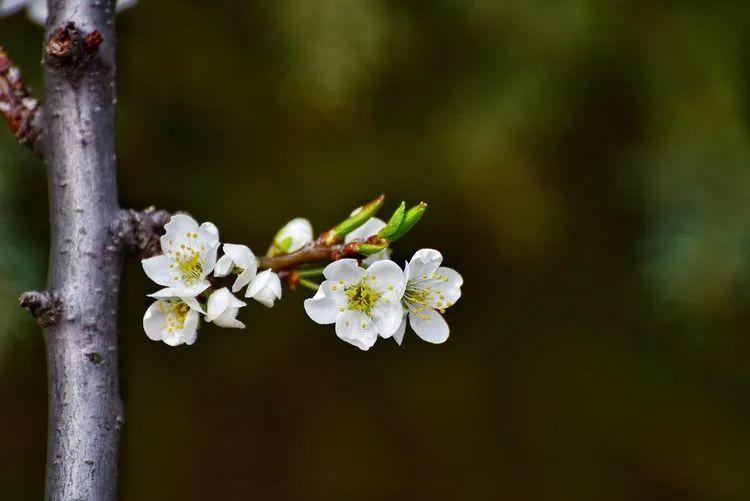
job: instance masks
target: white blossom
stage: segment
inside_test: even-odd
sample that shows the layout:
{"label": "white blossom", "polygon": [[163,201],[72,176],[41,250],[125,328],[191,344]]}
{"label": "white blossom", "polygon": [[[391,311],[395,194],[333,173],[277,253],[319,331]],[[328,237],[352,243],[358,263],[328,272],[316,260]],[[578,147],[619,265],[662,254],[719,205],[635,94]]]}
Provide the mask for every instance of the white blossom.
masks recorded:
{"label": "white blossom", "polygon": [[404,272],[392,261],[387,260],[374,263],[367,269],[360,267],[355,259],[342,259],[327,266],[323,272],[325,279],[314,297],[306,300],[304,305],[307,313],[314,322],[321,324],[335,324],[335,332],[339,338],[364,350],[368,350],[377,340],[378,335],[385,338],[392,336],[399,326],[402,318],[402,310],[400,299],[404,291]]}
{"label": "white blossom", "polygon": [[256,276],[252,281],[246,292],[245,297],[254,299],[268,307],[273,307],[276,300],[282,298],[282,289],[280,279],[276,273],[269,269],[263,271]]}
{"label": "white blossom", "polygon": [[173,346],[184,344],[191,345],[195,342],[200,321],[200,313],[204,313],[202,309],[195,298],[184,300],[177,298],[168,298],[155,301],[147,310],[143,319],[143,327],[146,334],[151,340],[162,341],[168,345]]}
{"label": "white blossom", "polygon": [[411,261],[406,264],[404,271],[404,275],[406,282],[405,291],[401,299],[404,312],[401,324],[393,337],[400,346],[406,327],[406,319],[408,315],[409,323],[416,334],[425,341],[437,344],[445,342],[449,335],[449,327],[442,314],[460,298],[463,279],[460,274],[449,268],[441,267],[442,255],[438,251],[431,249],[421,249],[415,253]]}
{"label": "white blossom", "polygon": [[244,329],[245,325],[236,318],[240,308],[246,306],[246,303],[238,299],[230,292],[228,288],[224,287],[212,293],[208,299],[207,305],[206,322],[212,322],[218,326],[228,328],[237,328]]}
{"label": "white blossom", "polygon": [[[387,225],[384,221],[376,217],[371,217],[361,226],[349,233],[345,237],[345,243],[349,243],[354,240],[365,241],[370,237],[376,235]],[[377,261],[390,259],[391,255],[390,247],[369,256],[362,260],[362,264],[366,267]]]}
{"label": "white blossom", "polygon": [[232,287],[232,292],[237,292],[247,285],[256,277],[257,271],[257,259],[251,250],[247,247],[243,245],[231,244],[224,244],[223,249],[224,255],[219,258],[216,264],[214,272],[214,276],[219,277],[224,277],[236,270],[239,274]]}
{"label": "white blossom", "polygon": [[312,241],[313,237],[313,229],[309,220],[302,218],[295,218],[287,223],[284,227],[281,228],[274,238],[274,246],[284,253],[291,253],[295,252]]}
{"label": "white blossom", "polygon": [[214,270],[219,242],[218,229],[211,223],[207,222],[200,225],[190,216],[178,214],[172,217],[165,227],[166,233],[160,239],[162,255],[142,260],[143,269],[149,278],[165,288],[151,296],[164,299],[174,297],[180,298],[195,297],[211,285],[206,278]]}
{"label": "white blossom", "polygon": [[[0,0],[0,16],[4,16],[12,14],[21,9],[26,7],[28,17],[37,24],[44,25],[48,14],[47,4],[47,0]],[[117,12],[130,7],[136,4],[138,0],[117,0]]]}

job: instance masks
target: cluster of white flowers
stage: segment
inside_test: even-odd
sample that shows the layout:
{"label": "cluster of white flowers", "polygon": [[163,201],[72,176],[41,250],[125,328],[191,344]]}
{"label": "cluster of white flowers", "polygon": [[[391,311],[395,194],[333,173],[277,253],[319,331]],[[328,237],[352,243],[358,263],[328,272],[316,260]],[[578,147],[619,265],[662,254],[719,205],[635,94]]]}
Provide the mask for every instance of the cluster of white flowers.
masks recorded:
{"label": "cluster of white flowers", "polygon": [[421,339],[433,343],[443,343],[449,337],[449,327],[441,314],[461,297],[462,276],[450,268],[441,267],[442,256],[437,250],[423,249],[416,253],[403,270],[394,262],[387,259],[377,261],[363,269],[355,259],[343,259],[330,264],[323,271],[325,279],[314,297],[305,301],[305,310],[312,320],[320,324],[335,324],[335,332],[339,338],[364,350],[373,346],[379,336],[385,338],[393,337],[400,346],[406,330],[407,317],[413,330]]}
{"label": "cluster of white flowers", "polygon": [[[335,261],[323,269],[290,270],[291,276],[298,272],[297,282],[318,291],[304,302],[305,312],[318,324],[334,324],[338,338],[367,351],[379,338],[392,338],[401,346],[408,322],[416,334],[425,341],[438,344],[447,341],[450,330],[442,314],[460,298],[463,279],[455,270],[441,266],[443,256],[434,249],[419,249],[402,270],[391,258],[390,249],[376,247],[373,254],[360,261],[348,258]],[[148,296],[156,299],[144,316],[143,325],[148,337],[172,346],[195,343],[202,314],[206,321],[225,328],[245,328],[244,324],[237,318],[239,310],[247,304],[233,295],[246,287],[245,296],[271,308],[282,295],[281,278],[270,269],[258,272],[258,261],[252,251],[244,245],[220,244],[218,229],[211,223],[199,224],[188,215],[175,215],[165,227],[166,232],[160,241],[163,254],[141,261],[146,275],[164,288]],[[298,218],[286,224],[275,236],[268,254],[273,257],[296,252],[313,243],[313,230],[309,220]],[[375,217],[371,217],[343,237],[345,245],[357,242],[377,242],[388,224]],[[216,279],[236,275],[230,287],[213,288]],[[300,278],[321,274],[325,280],[319,285]]]}
{"label": "cluster of white flowers", "polygon": [[[238,311],[247,304],[232,295],[247,286],[245,297],[254,299],[268,307],[273,306],[276,300],[281,298],[281,283],[278,275],[270,270],[257,273],[257,260],[251,250],[244,245],[224,244],[222,256],[216,260],[220,245],[218,228],[211,223],[198,224],[191,216],[175,214],[165,226],[166,231],[160,241],[163,254],[142,261],[143,268],[148,277],[163,288],[149,296],[157,299],[147,310],[143,320],[144,330],[150,339],[164,342],[171,346],[195,343],[201,315],[205,315],[205,320],[222,327],[233,328],[245,328],[244,324],[237,319]],[[226,287],[213,291],[209,278],[212,272],[215,277],[223,277],[233,273],[237,275],[231,291]]]}

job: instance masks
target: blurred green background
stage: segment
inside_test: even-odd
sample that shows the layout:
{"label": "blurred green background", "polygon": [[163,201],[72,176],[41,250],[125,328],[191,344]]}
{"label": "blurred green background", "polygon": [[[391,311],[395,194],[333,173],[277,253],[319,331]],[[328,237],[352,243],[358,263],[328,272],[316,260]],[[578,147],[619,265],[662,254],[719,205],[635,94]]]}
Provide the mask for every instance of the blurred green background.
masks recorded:
{"label": "blurred green background", "polygon": [[[147,340],[140,323],[153,289],[134,259],[126,264],[121,305],[121,385],[127,413],[121,455],[120,492],[123,500],[285,499],[294,500],[745,500],[750,499],[750,134],[748,88],[750,77],[750,5],[737,3],[579,0],[562,2],[316,0],[235,1],[144,0],[119,17],[118,144],[122,204],[184,210],[218,225],[224,241],[245,243],[262,253],[279,225],[296,216],[310,217],[319,232],[377,193],[388,193],[387,211],[401,200],[430,202],[426,218],[395,250],[400,262],[422,247],[436,247],[465,278],[463,299],[447,313],[452,335],[446,344],[433,347],[408,334],[403,347],[382,340],[367,354],[336,339],[332,328],[314,325],[301,309],[305,291],[289,292],[272,311],[254,303],[244,310],[245,332],[203,326],[195,346],[174,348]],[[44,285],[48,236],[46,189],[42,164],[0,133],[0,499],[41,499],[45,462],[46,390],[44,345],[36,323],[16,307],[18,293]],[[41,32],[20,14],[0,21],[0,38],[39,91]]]}

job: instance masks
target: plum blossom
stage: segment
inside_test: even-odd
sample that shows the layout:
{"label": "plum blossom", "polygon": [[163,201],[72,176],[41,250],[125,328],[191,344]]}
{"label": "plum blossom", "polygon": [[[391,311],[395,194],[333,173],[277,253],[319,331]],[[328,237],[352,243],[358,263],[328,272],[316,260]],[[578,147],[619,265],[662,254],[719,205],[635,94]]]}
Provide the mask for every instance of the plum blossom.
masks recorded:
{"label": "plum blossom", "polygon": [[155,301],[147,310],[143,319],[143,328],[150,340],[161,341],[172,347],[183,344],[191,345],[196,341],[200,318],[199,314],[204,312],[195,298],[190,298],[186,301],[178,298],[166,298]]}
{"label": "plum blossom", "polygon": [[405,333],[407,315],[410,324],[415,333],[425,341],[437,344],[445,342],[449,335],[449,327],[442,314],[461,297],[461,288],[463,281],[462,276],[452,269],[440,266],[443,258],[439,251],[431,249],[421,249],[415,253],[411,261],[406,263],[404,274],[406,284],[404,293],[401,299],[404,313],[400,326],[393,336],[397,343],[401,344]]}
{"label": "plum blossom", "polygon": [[223,249],[224,255],[219,258],[216,264],[214,272],[214,276],[219,277],[224,277],[235,271],[240,272],[232,287],[232,292],[237,292],[247,285],[256,277],[257,271],[257,259],[249,248],[243,245],[231,244],[224,244]]}
{"label": "plum blossom", "polygon": [[[365,241],[370,237],[376,235],[387,225],[384,221],[376,217],[370,217],[363,225],[349,233],[345,237],[345,244],[355,240]],[[387,248],[381,251],[371,255],[362,260],[362,264],[366,267],[377,261],[390,259],[391,253],[391,249]]]}
{"label": "plum blossom", "polygon": [[245,297],[254,299],[267,307],[273,307],[276,300],[282,298],[282,291],[281,282],[279,276],[271,270],[264,270],[255,277],[252,281],[246,292]]}
{"label": "plum blossom", "polygon": [[312,241],[313,237],[313,229],[309,220],[302,218],[295,218],[287,223],[276,235],[274,239],[272,248],[283,253],[293,253]]}
{"label": "plum blossom", "polygon": [[165,288],[150,296],[163,299],[195,297],[210,286],[207,277],[214,269],[219,245],[219,235],[217,227],[208,221],[200,225],[190,216],[179,214],[172,217],[165,227],[166,233],[160,239],[161,247],[163,254],[142,260],[143,268],[148,277]]}
{"label": "plum blossom", "polygon": [[363,350],[368,350],[376,341],[379,335],[384,338],[392,336],[399,327],[402,317],[402,308],[400,302],[405,287],[404,273],[394,262],[388,260],[375,262],[367,269],[360,267],[355,259],[342,259],[327,266],[323,272],[325,279],[314,297],[306,300],[304,306],[307,313],[314,322],[321,324],[335,324],[335,332],[339,338]]}
{"label": "plum blossom", "polygon": [[[27,15],[32,21],[40,25],[44,25],[48,14],[47,4],[47,0],[0,0],[0,16],[4,16],[12,14],[25,7]],[[138,0],[117,0],[117,11],[119,12],[136,4]]]}
{"label": "plum blossom", "polygon": [[212,322],[218,326],[228,328],[237,328],[244,329],[245,325],[236,318],[240,308],[246,306],[246,303],[238,299],[230,292],[228,288],[224,287],[212,293],[208,299],[207,305],[206,322]]}

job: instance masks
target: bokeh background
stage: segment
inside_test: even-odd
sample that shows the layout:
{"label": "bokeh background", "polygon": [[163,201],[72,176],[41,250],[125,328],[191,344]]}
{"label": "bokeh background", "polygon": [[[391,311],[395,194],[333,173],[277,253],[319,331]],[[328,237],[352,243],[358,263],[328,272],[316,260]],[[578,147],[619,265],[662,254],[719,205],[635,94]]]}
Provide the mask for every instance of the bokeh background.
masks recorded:
{"label": "bokeh background", "polygon": [[[321,231],[381,191],[389,195],[386,211],[402,200],[430,202],[425,220],[394,249],[399,262],[421,247],[436,247],[465,278],[463,299],[447,313],[452,335],[446,344],[433,347],[408,334],[403,347],[383,340],[366,354],[336,339],[332,328],[312,324],[301,307],[305,291],[289,292],[272,311],[254,303],[244,310],[245,332],[203,326],[195,346],[174,348],[147,340],[140,322],[153,289],[134,259],[126,264],[121,305],[121,383],[126,409],[119,488],[123,500],[277,499],[282,500],[750,500],[750,131],[748,97],[750,74],[750,6],[741,3],[445,0],[293,0],[251,1],[145,0],[119,17],[118,122],[119,178],[123,205],[182,209],[219,225],[224,241],[246,243],[261,253],[281,223],[305,215]],[[0,132],[0,499],[41,499],[47,422],[44,343],[35,322],[16,307],[18,294],[44,284],[48,241],[46,189],[42,164]],[[21,14],[0,21],[0,37],[39,92],[41,31]]]}

